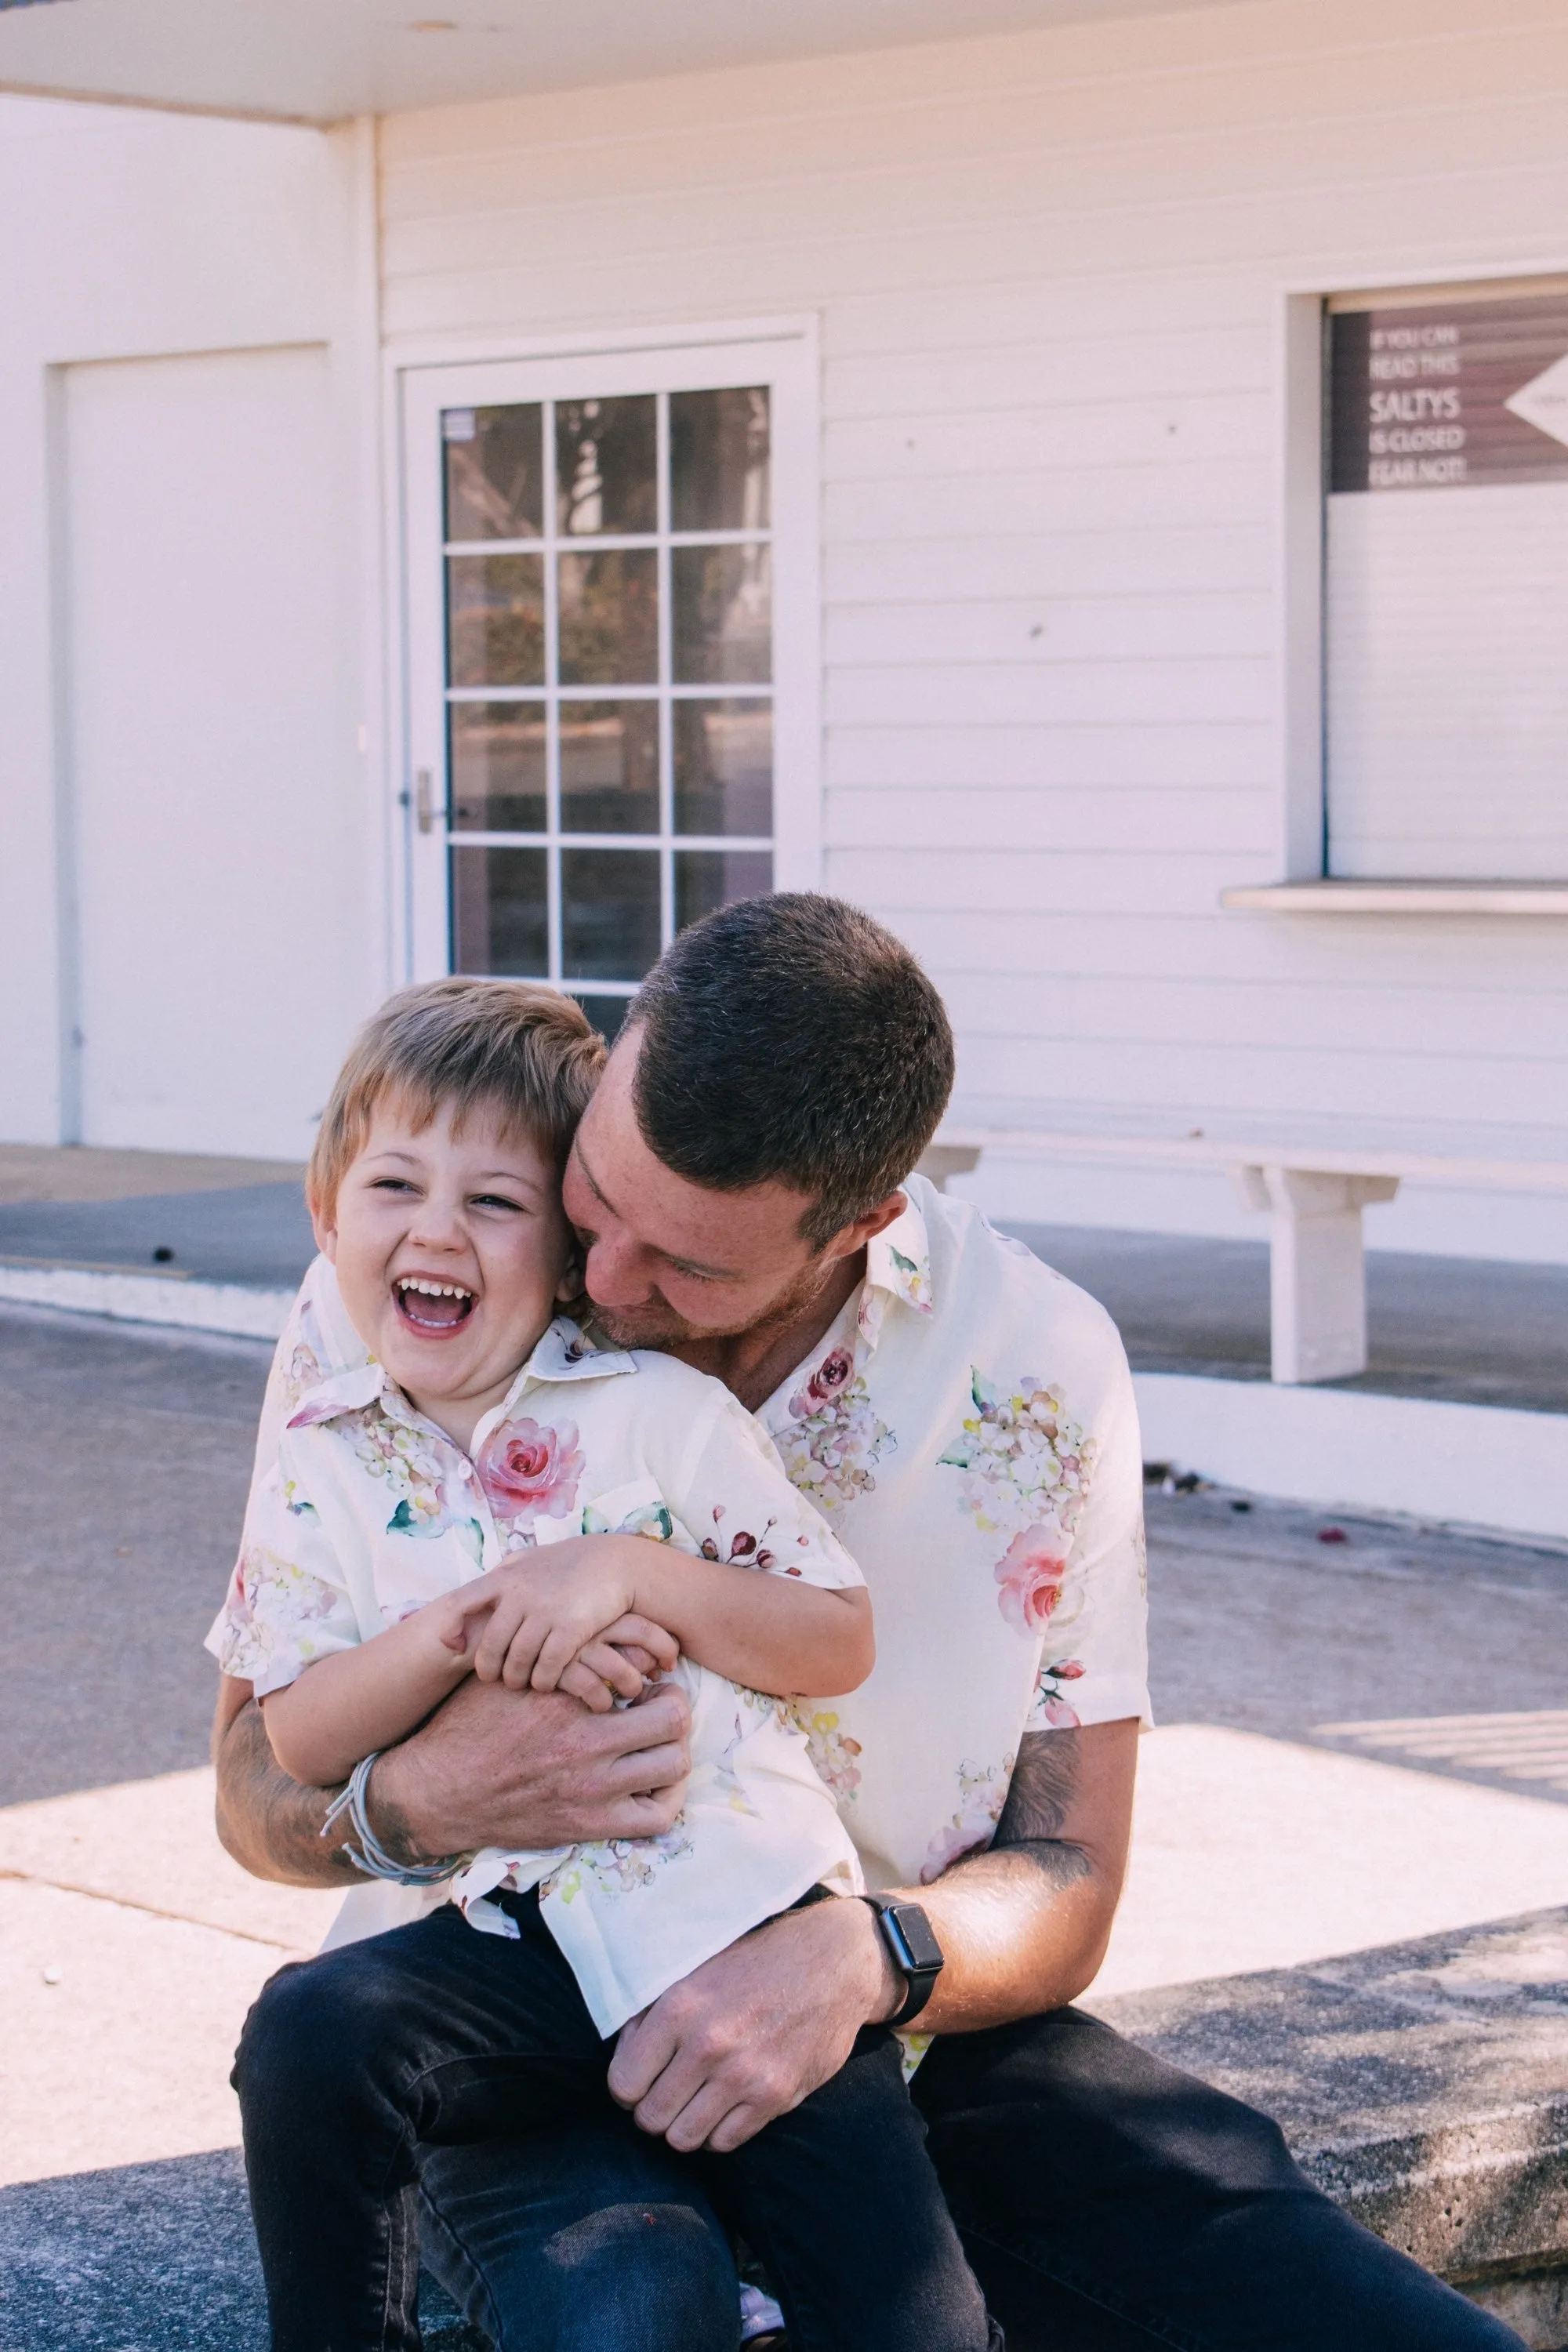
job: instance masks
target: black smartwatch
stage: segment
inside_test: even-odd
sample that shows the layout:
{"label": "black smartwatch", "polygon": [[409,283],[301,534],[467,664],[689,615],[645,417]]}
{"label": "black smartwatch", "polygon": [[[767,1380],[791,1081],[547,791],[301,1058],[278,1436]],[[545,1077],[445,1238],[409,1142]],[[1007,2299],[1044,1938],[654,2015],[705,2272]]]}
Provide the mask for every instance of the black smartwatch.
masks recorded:
{"label": "black smartwatch", "polygon": [[906,1980],[906,1997],[898,2011],[887,2022],[894,2029],[908,2025],[926,2005],[944,1964],[944,1957],[924,1909],[919,1905],[899,1902],[874,1894],[860,1897],[875,1911],[881,1935],[893,1964]]}

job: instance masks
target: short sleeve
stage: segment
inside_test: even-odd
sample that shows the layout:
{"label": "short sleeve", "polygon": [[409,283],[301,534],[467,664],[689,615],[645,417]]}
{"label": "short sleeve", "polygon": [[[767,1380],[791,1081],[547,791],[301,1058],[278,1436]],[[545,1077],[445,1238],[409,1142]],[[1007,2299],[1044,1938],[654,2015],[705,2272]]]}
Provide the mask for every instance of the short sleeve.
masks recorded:
{"label": "short sleeve", "polygon": [[255,1479],[237,1562],[224,1603],[205,1641],[225,1675],[251,1683],[258,1698],[290,1684],[310,1664],[327,1654],[358,1645],[360,1631],[338,1559],[312,1505],[295,1484],[287,1485],[277,1461]]}
{"label": "short sleeve", "polygon": [[1043,1647],[1026,1731],[1047,1730],[1137,1717],[1146,1726],[1152,1721],[1147,1680],[1147,1615],[1142,1449],[1132,1382],[1121,1343],[1106,1318],[1106,1338],[1116,1357],[1091,1433],[1093,1454],[1088,1489],[1058,1597],[1045,1625]]}
{"label": "short sleeve", "polygon": [[670,1504],[706,1557],[796,1579],[826,1589],[848,1589],[865,1583],[860,1570],[814,1507],[790,1484],[775,1447],[742,1406],[723,1391],[710,1418],[705,1416],[671,1486]]}

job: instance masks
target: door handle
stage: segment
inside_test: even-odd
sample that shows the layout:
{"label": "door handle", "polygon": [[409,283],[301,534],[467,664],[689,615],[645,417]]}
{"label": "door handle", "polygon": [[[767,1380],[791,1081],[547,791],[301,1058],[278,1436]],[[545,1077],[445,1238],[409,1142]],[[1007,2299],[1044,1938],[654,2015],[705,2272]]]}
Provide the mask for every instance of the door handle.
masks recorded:
{"label": "door handle", "polygon": [[445,804],[437,806],[434,801],[432,771],[427,768],[420,768],[416,774],[416,814],[418,829],[421,835],[428,835],[439,821],[444,826],[449,812]]}

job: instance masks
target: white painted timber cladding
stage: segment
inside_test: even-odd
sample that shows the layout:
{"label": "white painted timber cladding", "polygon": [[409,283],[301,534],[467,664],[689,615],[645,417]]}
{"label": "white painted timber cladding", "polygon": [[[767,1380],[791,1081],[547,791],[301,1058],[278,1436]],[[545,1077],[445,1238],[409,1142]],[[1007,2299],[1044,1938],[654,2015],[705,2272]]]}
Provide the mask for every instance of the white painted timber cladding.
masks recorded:
{"label": "white painted timber cladding", "polygon": [[[1489,1127],[1539,1121],[1568,1077],[1568,924],[1221,912],[1221,887],[1280,878],[1286,845],[1284,314],[1287,293],[1563,268],[1568,241],[1568,13],[1521,0],[1393,0],[1372,16],[1348,0],[1271,4],[433,111],[383,124],[384,324],[395,357],[503,356],[541,338],[818,312],[824,344],[825,881],[881,914],[916,945],[948,994],[961,1032],[961,1111],[1003,1122],[1088,1105],[1182,1111],[1195,1127],[1236,1110],[1473,1120],[1479,1152]],[[1037,1172],[989,1198],[1016,1213],[1238,1229],[1217,1185]],[[1368,1223],[1370,1242],[1568,1256],[1562,1212],[1488,1209],[1414,1192]]]}

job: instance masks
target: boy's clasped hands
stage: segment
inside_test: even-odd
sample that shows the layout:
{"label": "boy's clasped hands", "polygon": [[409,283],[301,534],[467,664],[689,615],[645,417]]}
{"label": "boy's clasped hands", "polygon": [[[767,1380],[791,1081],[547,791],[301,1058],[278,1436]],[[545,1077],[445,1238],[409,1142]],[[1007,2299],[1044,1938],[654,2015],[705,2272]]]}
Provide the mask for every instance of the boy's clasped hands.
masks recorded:
{"label": "boy's clasped hands", "polygon": [[607,1712],[616,1701],[634,1702],[679,1660],[679,1645],[673,1634],[636,1608],[637,1580],[624,1553],[648,1541],[640,1537],[600,1535],[574,1538],[518,1554],[418,1612],[435,1643],[468,1662],[479,1680],[517,1689],[563,1690],[596,1712]]}

